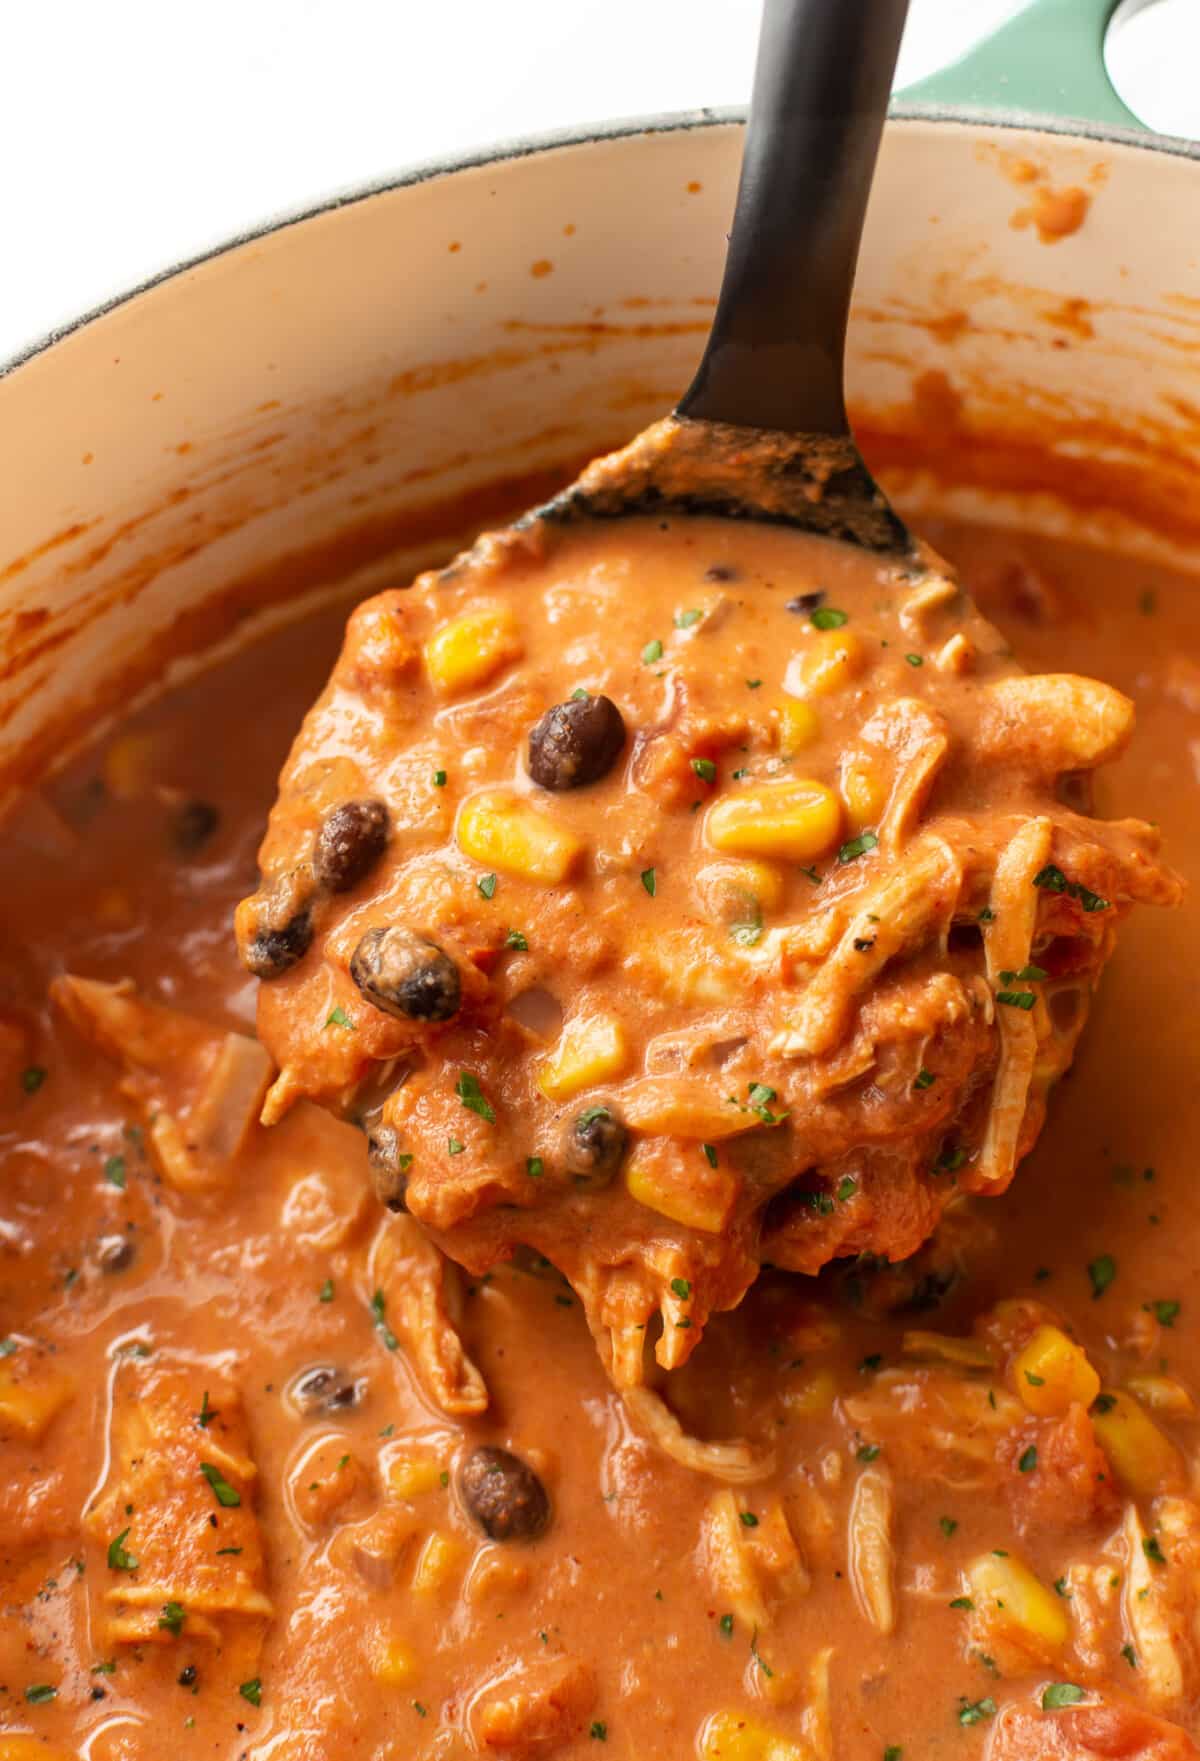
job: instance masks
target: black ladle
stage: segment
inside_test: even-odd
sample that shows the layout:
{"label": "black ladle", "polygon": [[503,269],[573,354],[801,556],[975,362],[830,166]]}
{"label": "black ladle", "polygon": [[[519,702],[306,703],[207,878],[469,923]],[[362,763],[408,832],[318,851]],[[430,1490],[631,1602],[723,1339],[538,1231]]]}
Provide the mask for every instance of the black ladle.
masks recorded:
{"label": "black ladle", "polygon": [[735,214],[717,313],[696,377],[671,418],[649,430],[620,453],[589,466],[575,483],[527,519],[550,521],[660,511],[765,519],[910,558],[912,538],[863,463],[851,436],[843,395],[843,359],[848,310],[865,213],[909,0],[765,0]]}

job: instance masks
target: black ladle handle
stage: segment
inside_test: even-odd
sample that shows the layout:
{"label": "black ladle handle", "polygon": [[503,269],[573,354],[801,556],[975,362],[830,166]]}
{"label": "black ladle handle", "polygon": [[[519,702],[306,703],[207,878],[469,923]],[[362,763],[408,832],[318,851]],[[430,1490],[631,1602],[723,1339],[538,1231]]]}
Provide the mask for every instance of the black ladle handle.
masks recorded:
{"label": "black ladle handle", "polygon": [[676,412],[681,416],[771,430],[841,436],[849,433],[842,387],[845,332],[861,232],[909,0],[764,0],[756,69],[733,226],[717,311],[700,368]]}

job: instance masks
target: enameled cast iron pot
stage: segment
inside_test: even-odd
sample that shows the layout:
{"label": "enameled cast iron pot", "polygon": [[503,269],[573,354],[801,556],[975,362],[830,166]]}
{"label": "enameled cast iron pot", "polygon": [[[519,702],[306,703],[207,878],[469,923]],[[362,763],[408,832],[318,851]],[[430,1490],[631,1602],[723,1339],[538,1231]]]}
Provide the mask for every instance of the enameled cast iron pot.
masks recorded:
{"label": "enameled cast iron pot", "polygon": [[[0,795],[179,668],[328,593],[403,578],[413,565],[540,494],[567,469],[663,413],[688,382],[712,310],[741,144],[738,117],[700,112],[499,147],[483,156],[419,169],[266,228],[169,274],[31,349],[0,378]],[[1176,546],[1200,567],[1200,155],[1193,145],[1137,131],[1104,80],[1099,40],[1113,0],[1041,0],[974,56],[897,105],[885,138],[858,280],[848,365],[851,396],[868,455],[919,504],[931,490],[951,505],[1071,531],[1080,506],[1123,548]],[[984,108],[1020,95],[1037,114]]]}

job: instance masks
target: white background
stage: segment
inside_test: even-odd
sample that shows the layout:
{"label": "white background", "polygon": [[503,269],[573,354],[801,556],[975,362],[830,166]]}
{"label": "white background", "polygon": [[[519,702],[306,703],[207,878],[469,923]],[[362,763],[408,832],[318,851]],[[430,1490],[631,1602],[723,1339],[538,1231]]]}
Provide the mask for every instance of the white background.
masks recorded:
{"label": "white background", "polygon": [[[743,103],[748,95],[758,12],[757,0],[203,0],[2,0],[4,87],[1,103],[0,362],[36,336],[153,273],[281,210],[433,157],[514,135],[624,115]],[[914,0],[897,81],[899,88],[949,62],[1021,8],[1022,0]],[[1194,75],[1200,57],[1200,37],[1194,54],[1169,58]],[[1200,22],[1200,0],[1161,0],[1185,9]]]}

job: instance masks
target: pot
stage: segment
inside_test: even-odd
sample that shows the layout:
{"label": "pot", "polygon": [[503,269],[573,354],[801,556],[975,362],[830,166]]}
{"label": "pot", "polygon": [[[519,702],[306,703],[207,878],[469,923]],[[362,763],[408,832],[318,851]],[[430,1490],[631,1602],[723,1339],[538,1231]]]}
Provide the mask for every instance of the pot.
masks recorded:
{"label": "pot", "polygon": [[[488,153],[421,168],[267,226],[171,272],[35,346],[0,377],[6,515],[0,567],[0,794],[60,759],[71,744],[187,668],[326,597],[394,580],[557,485],[582,459],[628,436],[666,410],[689,381],[711,315],[736,180],[741,130],[738,116],[698,112],[501,145]],[[1138,131],[1105,82],[1098,45],[1112,0],[1041,0],[988,46],[897,104],[885,135],[858,277],[847,362],[851,403],[866,454],[913,510],[928,501],[1065,531],[1079,524],[1120,547],[1200,555],[1200,293],[1193,227],[1182,222],[1200,206],[1200,158],[1194,145]],[[1021,89],[1043,115],[978,108]]]}

